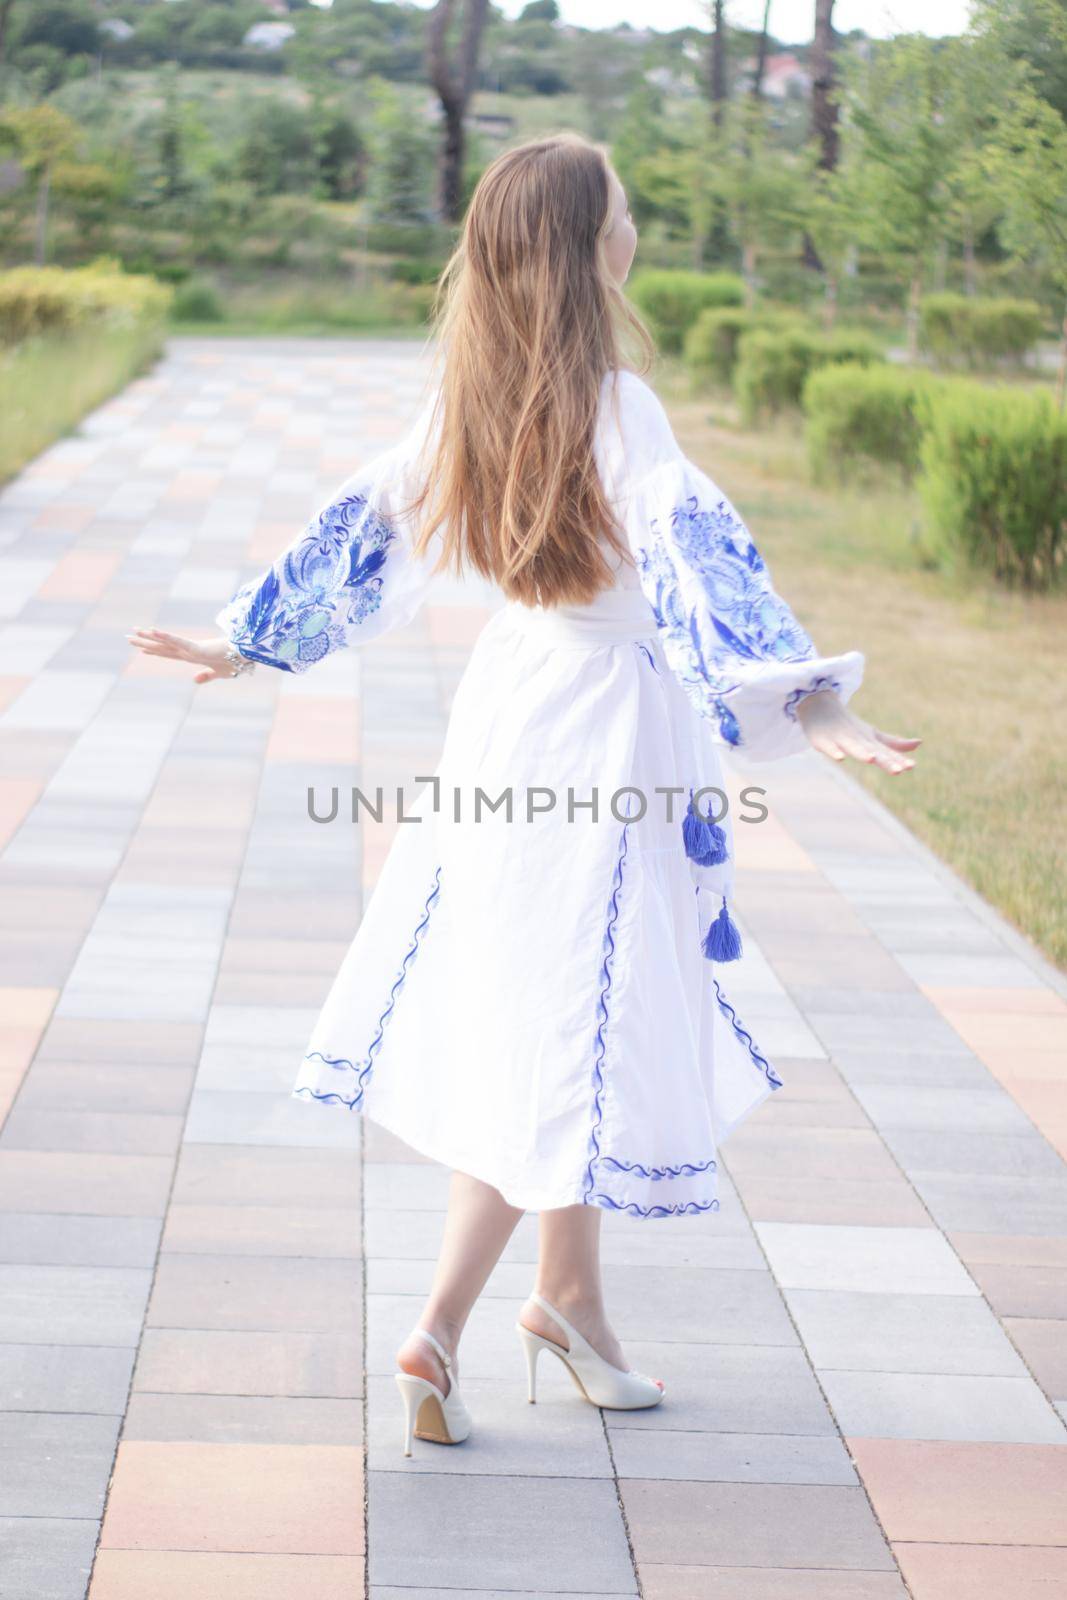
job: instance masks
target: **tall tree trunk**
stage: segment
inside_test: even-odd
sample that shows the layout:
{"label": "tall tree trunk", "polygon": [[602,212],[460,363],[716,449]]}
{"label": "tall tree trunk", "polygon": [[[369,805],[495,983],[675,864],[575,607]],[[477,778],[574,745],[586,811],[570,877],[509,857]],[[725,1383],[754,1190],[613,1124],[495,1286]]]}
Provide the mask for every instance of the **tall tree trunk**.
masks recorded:
{"label": "tall tree trunk", "polygon": [[906,317],[907,333],[907,354],[909,363],[916,364],[919,357],[919,339],[920,305],[922,286],[922,271],[920,262],[916,262],[913,269],[913,274],[910,282]]}
{"label": "tall tree trunk", "polygon": [[[833,0],[815,0],[814,32],[811,53],[812,89],[811,133],[819,147],[818,167],[828,171],[836,170],[839,155],[838,108],[835,97]],[[822,263],[810,235],[805,231],[803,256],[805,266],[815,270],[822,270]]]}
{"label": "tall tree trunk", "polygon": [[709,69],[709,86],[713,123],[716,128],[721,127],[726,99],[726,37],[724,7],[724,0],[714,0],[713,9],[714,24],[710,44]]}
{"label": "tall tree trunk", "polygon": [[5,59],[8,25],[15,0],[0,0],[0,65]]}
{"label": "tall tree trunk", "polygon": [[965,293],[969,296],[977,295],[977,278],[975,244],[973,225],[968,217],[966,222],[963,243],[964,283]]}
{"label": "tall tree trunk", "polygon": [[757,47],[756,63],[752,85],[752,96],[757,100],[761,99],[769,44],[769,18],[771,6],[771,0],[764,0],[764,5],[762,25]]}
{"label": "tall tree trunk", "polygon": [[1061,326],[1061,339],[1059,349],[1059,359],[1056,388],[1056,401],[1058,409],[1063,413],[1065,406],[1065,394],[1067,394],[1067,307],[1065,307],[1063,320]]}
{"label": "tall tree trunk", "polygon": [[42,267],[45,263],[51,177],[51,166],[44,166],[39,181],[37,195],[35,236],[35,264]]}
{"label": "tall tree trunk", "polygon": [[438,209],[443,220],[454,223],[461,219],[463,202],[463,171],[465,148],[465,117],[475,81],[481,39],[487,19],[489,0],[463,0],[463,24],[455,63],[449,62],[447,34],[454,8],[454,0],[437,0],[428,20],[427,37],[427,58],[429,75],[442,105],[444,129],[438,164]]}
{"label": "tall tree trunk", "polygon": [[754,241],[746,241],[742,248],[742,269],[744,285],[745,307],[750,311],[755,307],[757,296],[756,276],[758,259],[757,246]]}

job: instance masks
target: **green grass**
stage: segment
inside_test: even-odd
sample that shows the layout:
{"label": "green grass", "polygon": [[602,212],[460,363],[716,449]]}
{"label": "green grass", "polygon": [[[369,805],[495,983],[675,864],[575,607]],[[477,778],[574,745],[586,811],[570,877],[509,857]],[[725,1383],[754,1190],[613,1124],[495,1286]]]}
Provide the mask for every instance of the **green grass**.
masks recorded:
{"label": "green grass", "polygon": [[153,362],[163,347],[164,332],[160,324],[148,322],[126,329],[100,328],[32,339],[0,354],[0,413],[5,421],[0,437],[0,482],[6,481],[30,460],[77,423],[84,414],[116,392]]}
{"label": "green grass", "polygon": [[853,763],[847,769],[1059,966],[1067,968],[1067,790],[1062,752],[1067,745],[1067,703],[1063,694],[1063,640],[1067,632],[1067,594],[1034,596],[1012,593],[966,571],[947,576],[929,563],[917,494],[894,485],[820,489],[808,481],[801,428],[794,417],[756,431],[740,429],[730,400],[693,398],[678,366],[665,364],[655,376],[683,448],[734,502],[764,554],[779,589],[825,654],[858,647],[867,655],[866,677],[853,709],[885,730],[923,737],[914,771],[896,777]]}

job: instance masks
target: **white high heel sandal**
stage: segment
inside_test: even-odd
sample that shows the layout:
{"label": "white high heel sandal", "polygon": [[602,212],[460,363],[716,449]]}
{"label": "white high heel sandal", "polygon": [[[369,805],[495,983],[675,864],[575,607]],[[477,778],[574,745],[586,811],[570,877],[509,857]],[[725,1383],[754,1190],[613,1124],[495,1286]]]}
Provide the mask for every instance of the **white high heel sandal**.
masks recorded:
{"label": "white high heel sandal", "polygon": [[395,1376],[405,1407],[404,1456],[411,1456],[412,1437],[445,1444],[455,1444],[467,1439],[473,1421],[459,1393],[456,1380],[451,1377],[452,1358],[432,1334],[420,1327],[412,1330],[435,1350],[450,1377],[447,1395],[430,1380],[397,1369]]}
{"label": "white high heel sandal", "polygon": [[571,1325],[560,1312],[536,1292],[528,1296],[561,1326],[570,1342],[567,1351],[556,1342],[536,1333],[517,1320],[516,1325],[526,1356],[529,1380],[528,1400],[532,1404],[536,1399],[536,1363],[541,1350],[549,1350],[561,1360],[584,1398],[601,1408],[630,1410],[654,1406],[663,1399],[664,1391],[654,1380],[632,1369],[624,1371],[614,1366],[597,1353],[580,1332]]}

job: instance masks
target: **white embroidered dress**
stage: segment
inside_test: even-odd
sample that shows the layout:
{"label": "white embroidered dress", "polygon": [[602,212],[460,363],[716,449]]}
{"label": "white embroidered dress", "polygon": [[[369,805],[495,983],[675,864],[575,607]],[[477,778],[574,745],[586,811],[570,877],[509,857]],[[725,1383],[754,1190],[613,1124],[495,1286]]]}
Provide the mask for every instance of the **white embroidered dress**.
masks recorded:
{"label": "white embroidered dress", "polygon": [[[413,807],[419,823],[402,826],[310,1040],[292,1093],[310,1102],[362,1112],[423,1154],[495,1185],[511,1204],[531,1211],[585,1202],[646,1219],[716,1210],[716,1152],[724,1137],[781,1082],[728,999],[733,829],[727,814],[715,829],[686,814],[691,792],[722,789],[720,753],[725,745],[765,760],[806,748],[794,708],[802,696],[829,685],[847,700],[863,676],[859,652],[823,659],[779,596],[743,523],[716,485],[682,454],[654,391],[633,372],[605,376],[595,460],[633,555],[591,606],[544,609],[503,604],[480,633],[455,697],[437,777]],[[266,573],[240,588],[216,621],[250,658],[293,672],[410,619],[426,593],[434,562],[415,558],[403,505],[422,471],[429,407],[402,442],[354,474]]]}

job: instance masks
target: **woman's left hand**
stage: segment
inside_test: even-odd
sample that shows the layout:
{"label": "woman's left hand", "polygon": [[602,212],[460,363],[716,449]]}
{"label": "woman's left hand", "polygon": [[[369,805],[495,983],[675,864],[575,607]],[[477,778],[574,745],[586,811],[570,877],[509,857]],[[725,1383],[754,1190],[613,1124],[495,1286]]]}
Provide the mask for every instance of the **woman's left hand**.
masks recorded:
{"label": "woman's left hand", "polygon": [[196,640],[157,629],[136,629],[126,636],[130,643],[145,654],[191,663],[201,668],[194,676],[193,682],[200,684],[236,675],[228,654],[229,642],[225,637],[203,640]]}
{"label": "woman's left hand", "polygon": [[922,742],[919,738],[899,736],[878,729],[854,715],[832,690],[821,690],[804,698],[797,705],[796,714],[812,747],[838,762],[848,756],[868,764],[875,764],[894,775],[912,768],[916,764],[904,753],[913,750]]}

